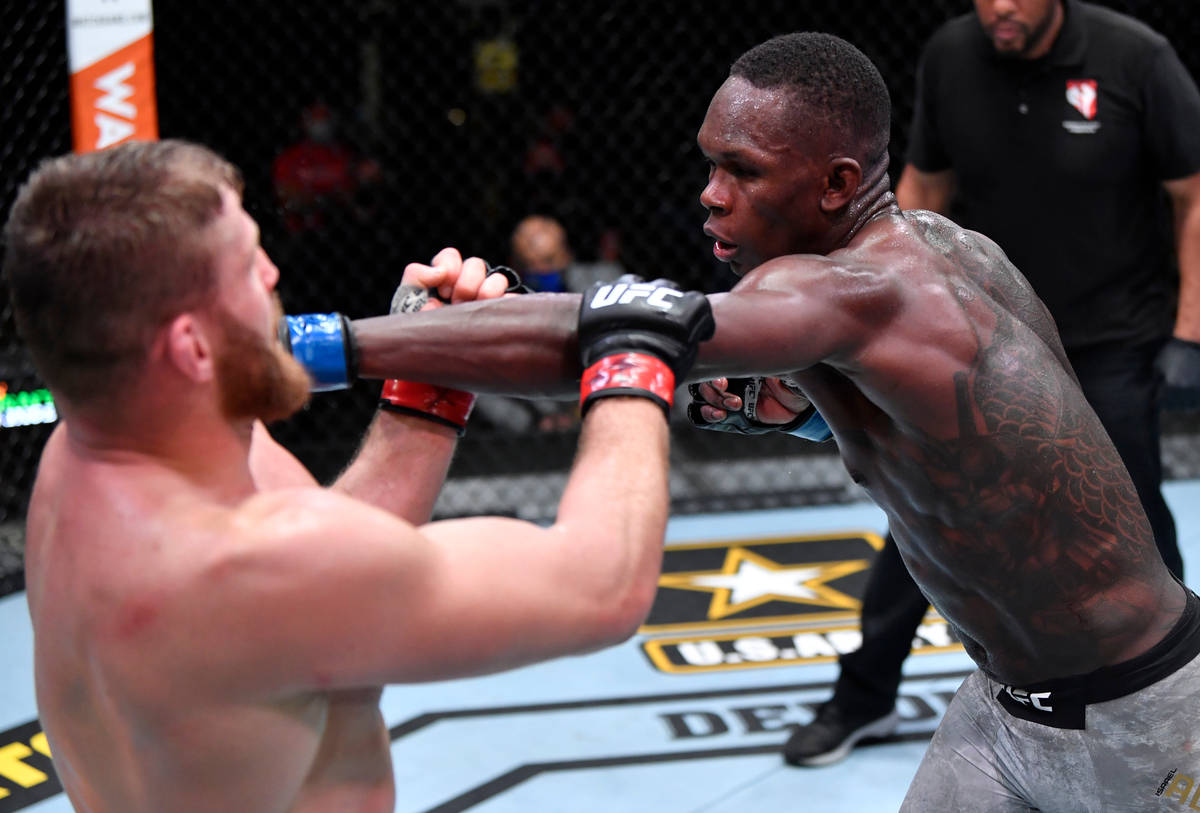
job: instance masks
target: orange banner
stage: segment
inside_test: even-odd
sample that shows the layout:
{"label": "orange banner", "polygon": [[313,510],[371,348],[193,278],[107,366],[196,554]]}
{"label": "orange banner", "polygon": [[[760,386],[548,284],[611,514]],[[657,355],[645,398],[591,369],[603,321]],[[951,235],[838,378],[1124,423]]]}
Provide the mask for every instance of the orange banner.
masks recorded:
{"label": "orange banner", "polygon": [[158,134],[152,43],[152,34],[141,38],[74,73],[71,78],[72,129],[74,150],[81,153],[103,149],[130,139],[157,140]]}

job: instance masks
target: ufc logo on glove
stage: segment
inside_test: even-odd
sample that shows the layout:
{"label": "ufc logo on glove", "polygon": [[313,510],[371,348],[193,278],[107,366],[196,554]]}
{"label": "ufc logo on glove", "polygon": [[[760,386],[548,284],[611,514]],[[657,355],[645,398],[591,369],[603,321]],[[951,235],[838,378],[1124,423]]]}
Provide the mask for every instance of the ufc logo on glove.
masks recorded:
{"label": "ufc logo on glove", "polygon": [[628,304],[640,297],[646,297],[648,305],[667,312],[673,307],[668,297],[678,298],[684,296],[683,292],[672,288],[662,287],[649,283],[617,283],[602,285],[594,294],[589,308],[597,309],[619,304]]}

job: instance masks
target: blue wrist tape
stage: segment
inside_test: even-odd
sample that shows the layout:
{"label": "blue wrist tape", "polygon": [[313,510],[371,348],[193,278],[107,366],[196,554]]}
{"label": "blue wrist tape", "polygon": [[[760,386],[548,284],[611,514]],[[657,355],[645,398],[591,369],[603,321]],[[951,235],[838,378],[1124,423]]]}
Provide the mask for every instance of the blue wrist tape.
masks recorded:
{"label": "blue wrist tape", "polygon": [[828,425],[820,413],[814,410],[811,416],[799,426],[787,431],[791,435],[815,442],[822,442],[828,440],[832,437],[832,433]]}
{"label": "blue wrist tape", "polygon": [[324,314],[306,314],[295,316],[285,316],[286,336],[280,335],[294,356],[307,370],[313,380],[312,392],[321,392],[346,389],[356,376],[355,351],[346,317],[338,313]]}

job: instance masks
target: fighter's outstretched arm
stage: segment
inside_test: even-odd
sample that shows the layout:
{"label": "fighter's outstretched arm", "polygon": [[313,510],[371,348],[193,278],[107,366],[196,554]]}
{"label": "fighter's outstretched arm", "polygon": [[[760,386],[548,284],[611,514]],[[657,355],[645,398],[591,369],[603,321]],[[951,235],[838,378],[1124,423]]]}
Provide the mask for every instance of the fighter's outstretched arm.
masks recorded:
{"label": "fighter's outstretched arm", "polygon": [[[470,390],[530,397],[571,397],[577,393],[580,370],[574,329],[580,306],[580,295],[545,293],[463,304],[450,308],[405,315],[377,317],[353,321],[350,328],[357,355],[358,374],[366,378],[400,377]],[[847,348],[846,341],[871,335],[870,326],[880,322],[869,303],[877,298],[871,288],[879,284],[866,276],[848,285],[844,277],[855,273],[823,257],[783,257],[760,266],[729,293],[709,295],[716,322],[716,335],[702,346],[688,381],[733,375],[773,375],[805,368]]]}
{"label": "fighter's outstretched arm", "polygon": [[821,362],[836,363],[851,356],[889,320],[888,310],[896,302],[894,282],[884,275],[859,272],[824,257],[794,255],[768,261],[743,278],[731,291],[708,296],[717,325],[713,339],[705,343],[688,379],[693,381],[734,376],[774,376],[806,369]]}
{"label": "fighter's outstretched arm", "polygon": [[[355,372],[363,378],[402,378],[471,391],[530,397],[573,397],[581,374],[574,326],[582,298],[575,294],[530,294],[485,302],[470,302],[436,311],[354,320],[322,353],[340,360],[346,347],[354,358]],[[848,344],[873,334],[872,326],[886,319],[887,308],[872,304],[878,285],[825,258],[796,256],[768,261],[746,277],[730,293],[708,296],[716,319],[716,336],[704,345],[688,380],[703,380],[730,375],[776,375],[805,368],[849,350]],[[346,382],[347,368],[335,364],[333,380]],[[621,291],[605,290],[601,295],[619,297]]]}
{"label": "fighter's outstretched arm", "polygon": [[536,293],[479,303],[469,303],[400,318],[385,316],[356,320],[351,325],[358,356],[358,373],[365,378],[399,378],[434,381],[439,384],[482,392],[497,392],[534,397],[572,397],[578,394],[578,382],[581,371],[575,333],[581,298],[576,294]]}

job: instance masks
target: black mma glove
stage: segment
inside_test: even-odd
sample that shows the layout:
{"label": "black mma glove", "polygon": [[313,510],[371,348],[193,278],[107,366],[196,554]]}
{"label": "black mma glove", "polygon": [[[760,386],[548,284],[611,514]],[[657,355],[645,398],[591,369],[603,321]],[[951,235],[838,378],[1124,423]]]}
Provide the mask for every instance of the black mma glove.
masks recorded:
{"label": "black mma glove", "polygon": [[1168,411],[1194,411],[1200,409],[1200,343],[1173,337],[1162,347],[1154,365],[1164,380],[1162,407]]}
{"label": "black mma glove", "polygon": [[[833,437],[829,427],[816,408],[806,401],[807,407],[799,412],[793,420],[784,424],[768,424],[757,420],[757,404],[766,387],[764,377],[728,378],[727,392],[741,398],[742,408],[736,411],[721,407],[726,413],[726,417],[719,421],[711,422],[704,419],[700,410],[708,403],[701,397],[698,382],[689,385],[689,393],[693,400],[688,404],[687,414],[690,421],[699,428],[748,435],[756,435],[774,432],[781,432],[816,442],[821,442]],[[801,396],[793,388],[792,393]]]}
{"label": "black mma glove", "polygon": [[578,325],[578,339],[584,371],[581,383],[581,411],[584,415],[595,399],[616,395],[632,395],[651,398],[669,414],[676,380],[687,373],[695,359],[699,342],[713,336],[715,325],[707,298],[697,291],[682,292],[671,282],[662,278],[648,283],[633,275],[624,275],[614,282],[593,284],[583,295]]}

